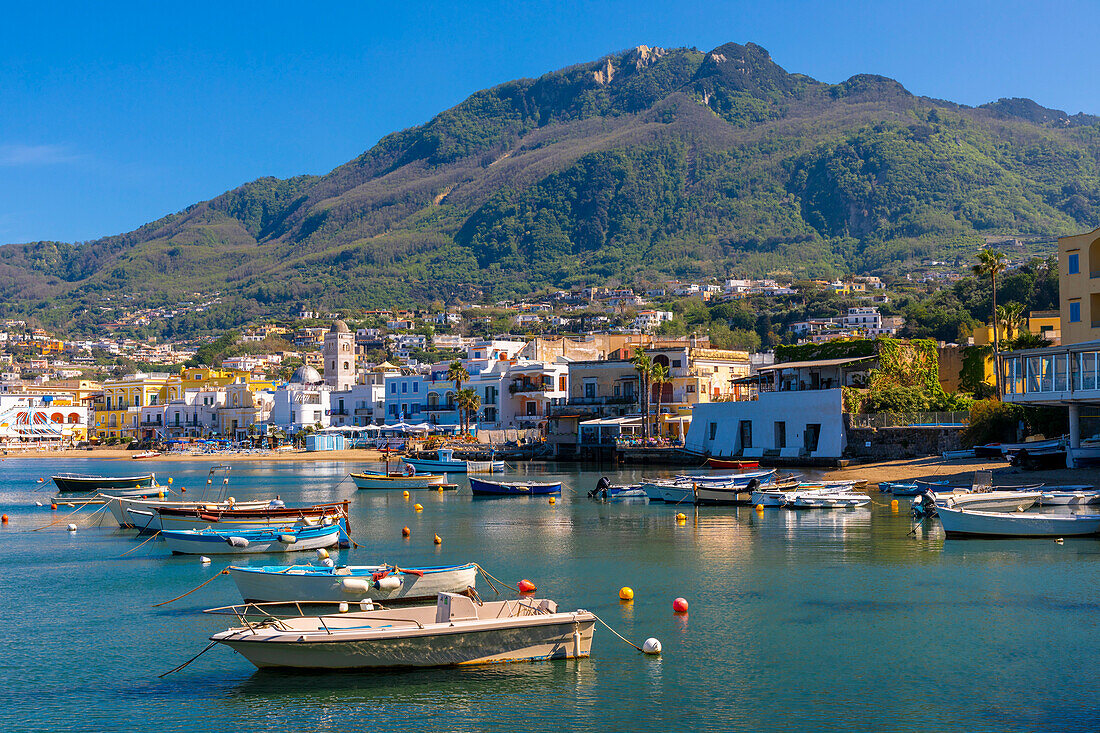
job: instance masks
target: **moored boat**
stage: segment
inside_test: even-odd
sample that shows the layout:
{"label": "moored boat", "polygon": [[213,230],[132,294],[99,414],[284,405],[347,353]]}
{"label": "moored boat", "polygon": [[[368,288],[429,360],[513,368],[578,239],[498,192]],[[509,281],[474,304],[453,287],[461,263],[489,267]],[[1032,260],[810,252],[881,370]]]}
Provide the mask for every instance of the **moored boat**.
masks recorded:
{"label": "moored boat", "polygon": [[1042,488],[1038,504],[1043,506],[1054,505],[1070,506],[1077,505],[1100,504],[1100,491],[1089,485],[1069,485],[1067,486],[1046,486]]}
{"label": "moored boat", "polygon": [[642,484],[622,485],[613,485],[607,477],[602,477],[595,488],[588,492],[588,498],[600,499],[609,501],[633,499],[647,499],[647,494]]}
{"label": "moored boat", "polygon": [[218,511],[235,508],[244,509],[258,509],[272,505],[270,501],[184,501],[161,499],[145,499],[140,497],[124,496],[113,492],[103,496],[112,515],[122,528],[132,528],[144,531],[157,531],[162,529],[156,507],[170,508],[197,509],[208,511]]}
{"label": "moored boat", "polygon": [[[589,611],[558,612],[555,601],[526,598],[477,604],[471,598],[451,593],[440,593],[435,606],[369,610],[325,615],[276,618],[269,606],[254,604],[207,610],[235,615],[242,625],[214,635],[210,639],[234,649],[259,668],[327,669],[331,670],[445,666],[587,657],[590,653],[596,618]],[[248,616],[260,611],[266,618],[249,621]]]}
{"label": "moored boat", "polygon": [[117,477],[67,473],[55,475],[51,477],[57,487],[58,491],[63,493],[80,492],[91,495],[101,492],[125,490],[132,490],[148,489],[155,486],[155,474],[151,473],[132,476]]}
{"label": "moored boat", "polygon": [[1000,537],[1057,537],[1094,535],[1100,532],[1100,514],[1050,514],[1030,512],[988,512],[940,506],[937,513],[947,536]]}
{"label": "moored boat", "polygon": [[235,528],[229,530],[208,528],[200,530],[167,530],[160,533],[168,549],[176,554],[247,554],[314,550],[333,546],[339,542],[341,529],[339,524],[332,522],[328,524],[250,529]]}
{"label": "moored boat", "polygon": [[469,477],[471,491],[474,495],[489,496],[522,496],[560,494],[562,486],[561,482],[496,481],[490,481],[473,477]]}
{"label": "moored boat", "polygon": [[334,503],[320,504],[301,507],[269,506],[253,509],[239,509],[235,508],[211,510],[207,508],[156,507],[154,511],[158,516],[163,530],[187,529],[202,529],[209,526],[218,529],[238,527],[257,527],[314,524],[322,523],[326,518],[332,521],[345,523],[345,531],[350,532],[346,524],[348,516],[348,501]]}
{"label": "moored boat", "polygon": [[419,489],[432,488],[442,485],[447,485],[446,476],[442,474],[414,473],[390,473],[364,472],[362,473],[351,473],[350,476],[357,489],[370,489],[374,490],[395,489]]}
{"label": "moored boat", "polygon": [[163,454],[157,451],[144,451],[131,455],[131,459],[141,459],[158,457]]}
{"label": "moored boat", "polygon": [[1041,497],[1041,492],[1009,491],[1002,491],[997,490],[981,492],[964,492],[945,494],[934,493],[936,503],[938,508],[947,507],[991,511],[1023,512],[1032,507]]}
{"label": "moored boat", "polygon": [[454,458],[453,449],[438,449],[434,459],[403,457],[402,461],[419,472],[432,473],[488,473],[503,472],[505,468],[504,461],[497,460],[483,461],[471,461]]}
{"label": "moored boat", "polygon": [[389,565],[346,566],[329,567],[308,565],[243,567],[232,566],[228,570],[243,599],[256,602],[301,601],[313,602],[358,601],[412,602],[433,599],[441,592],[460,593],[476,586],[477,566],[472,563],[454,566],[400,567]]}
{"label": "moored boat", "polygon": [[725,469],[736,469],[757,468],[760,462],[756,460],[738,459],[724,459],[712,457],[708,457],[706,461],[707,466],[714,468]]}
{"label": "moored boat", "polygon": [[798,509],[826,509],[855,508],[867,505],[871,500],[869,496],[851,491],[828,489],[806,491],[798,490],[789,493],[786,507]]}

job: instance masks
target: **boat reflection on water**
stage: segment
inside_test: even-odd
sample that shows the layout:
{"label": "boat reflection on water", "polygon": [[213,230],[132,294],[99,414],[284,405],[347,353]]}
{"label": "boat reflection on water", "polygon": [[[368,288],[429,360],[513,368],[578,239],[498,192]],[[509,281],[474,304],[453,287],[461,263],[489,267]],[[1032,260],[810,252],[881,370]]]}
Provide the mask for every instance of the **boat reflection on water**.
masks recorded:
{"label": "boat reflection on water", "polygon": [[838,543],[850,543],[857,540],[866,546],[870,541],[873,513],[867,508],[861,508],[800,511],[781,509],[770,509],[760,512],[750,509],[750,521],[762,539],[781,537],[789,541],[818,543],[824,546],[834,546]]}

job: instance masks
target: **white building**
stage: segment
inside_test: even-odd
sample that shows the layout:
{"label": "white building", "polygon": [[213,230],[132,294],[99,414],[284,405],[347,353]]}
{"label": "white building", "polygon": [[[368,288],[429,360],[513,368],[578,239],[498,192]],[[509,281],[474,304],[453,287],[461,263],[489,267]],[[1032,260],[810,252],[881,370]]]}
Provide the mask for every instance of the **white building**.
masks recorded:
{"label": "white building", "polygon": [[634,328],[644,331],[650,331],[654,330],[663,322],[671,321],[673,317],[672,312],[656,310],[644,310],[638,312],[633,324]]}
{"label": "white building", "polygon": [[355,337],[343,320],[335,320],[329,332],[324,335],[323,355],[325,372],[325,384],[335,390],[346,390],[355,384],[356,371],[355,366]]}

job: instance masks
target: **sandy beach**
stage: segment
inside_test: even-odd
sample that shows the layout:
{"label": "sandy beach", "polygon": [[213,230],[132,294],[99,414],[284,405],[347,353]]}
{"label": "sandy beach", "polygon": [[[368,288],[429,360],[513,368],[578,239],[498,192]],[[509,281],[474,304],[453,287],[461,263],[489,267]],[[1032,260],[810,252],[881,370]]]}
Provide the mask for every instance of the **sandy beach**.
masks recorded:
{"label": "sandy beach", "polygon": [[231,462],[248,461],[271,462],[331,462],[336,461],[359,462],[384,462],[384,455],[377,450],[359,449],[308,452],[304,451],[278,451],[263,453],[219,453],[203,454],[175,453],[136,460],[132,459],[133,451],[122,449],[96,449],[91,451],[85,450],[27,450],[21,451],[9,450],[0,455],[0,459],[37,458],[80,459],[92,459],[110,461],[126,461],[135,465],[152,465],[166,461]]}

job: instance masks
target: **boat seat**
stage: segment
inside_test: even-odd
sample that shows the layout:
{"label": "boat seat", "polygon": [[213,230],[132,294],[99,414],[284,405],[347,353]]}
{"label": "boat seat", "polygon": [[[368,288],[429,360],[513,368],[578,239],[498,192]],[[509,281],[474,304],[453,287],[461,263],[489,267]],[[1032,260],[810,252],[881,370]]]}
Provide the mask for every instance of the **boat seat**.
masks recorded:
{"label": "boat seat", "polygon": [[466,596],[453,593],[441,592],[437,598],[437,603],[435,623],[445,623],[460,620],[474,620],[478,618],[477,609],[472,599]]}

